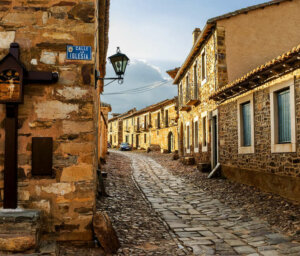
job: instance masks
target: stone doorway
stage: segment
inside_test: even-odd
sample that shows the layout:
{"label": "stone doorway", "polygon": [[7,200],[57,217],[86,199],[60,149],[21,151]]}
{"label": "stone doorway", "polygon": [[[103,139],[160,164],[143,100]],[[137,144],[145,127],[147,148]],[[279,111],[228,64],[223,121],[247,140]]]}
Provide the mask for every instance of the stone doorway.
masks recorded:
{"label": "stone doorway", "polygon": [[183,156],[184,154],[184,135],[183,124],[182,122],[180,126],[179,141],[179,148],[180,156]]}
{"label": "stone doorway", "polygon": [[174,142],[173,137],[173,133],[171,132],[169,132],[168,137],[168,153],[171,153],[174,147],[173,146],[173,140]]}

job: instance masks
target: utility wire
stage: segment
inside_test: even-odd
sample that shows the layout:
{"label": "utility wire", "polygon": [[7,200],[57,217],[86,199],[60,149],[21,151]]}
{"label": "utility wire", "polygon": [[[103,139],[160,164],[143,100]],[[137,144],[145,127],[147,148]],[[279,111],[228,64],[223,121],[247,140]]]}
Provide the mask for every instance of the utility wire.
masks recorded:
{"label": "utility wire", "polygon": [[102,95],[119,95],[130,94],[134,94],[143,93],[154,89],[167,84],[172,82],[169,80],[163,80],[159,82],[158,82],[148,85],[131,89],[118,92],[110,93],[106,93]]}

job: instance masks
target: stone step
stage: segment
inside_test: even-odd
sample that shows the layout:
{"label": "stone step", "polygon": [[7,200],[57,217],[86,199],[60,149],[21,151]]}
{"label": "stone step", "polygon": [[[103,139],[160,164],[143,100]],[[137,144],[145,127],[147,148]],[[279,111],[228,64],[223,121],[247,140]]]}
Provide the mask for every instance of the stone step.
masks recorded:
{"label": "stone step", "polygon": [[1,255],[10,256],[59,256],[59,248],[56,242],[54,241],[43,241],[41,244],[39,249],[35,252],[27,252],[17,253],[5,252],[1,253]]}
{"label": "stone step", "polygon": [[41,217],[40,219],[41,212],[38,210],[16,209],[6,210],[8,209],[2,209],[0,212],[0,254],[5,256],[4,252],[9,253],[17,253],[24,252],[33,253],[38,249],[40,241],[40,235]]}

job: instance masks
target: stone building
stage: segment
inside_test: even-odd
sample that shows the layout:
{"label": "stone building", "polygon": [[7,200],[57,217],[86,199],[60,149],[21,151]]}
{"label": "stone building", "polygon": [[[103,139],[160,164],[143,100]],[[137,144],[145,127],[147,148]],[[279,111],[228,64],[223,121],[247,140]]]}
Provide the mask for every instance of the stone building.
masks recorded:
{"label": "stone building", "polygon": [[162,152],[173,152],[178,149],[177,134],[177,97],[165,100],[147,107],[135,112],[123,119],[123,134],[122,141],[131,144],[134,149],[147,149],[151,147],[161,151]]}
{"label": "stone building", "polygon": [[99,156],[97,157],[102,161],[106,159],[108,143],[108,115],[111,110],[111,105],[107,104],[108,103],[101,102],[100,109],[100,114],[101,114],[100,118],[100,122],[98,132],[99,130],[99,135],[100,140],[98,152]]}
{"label": "stone building", "polygon": [[[40,209],[42,213],[42,230],[45,235],[50,234],[58,240],[93,240],[92,223],[93,215],[95,210],[96,188],[96,171],[99,164],[98,151],[100,140],[99,134],[100,100],[99,96],[103,89],[102,81],[95,81],[95,70],[100,71],[100,76],[104,78],[108,40],[108,24],[109,0],[93,0],[87,1],[71,0],[34,1],[25,0],[21,1],[0,1],[0,59],[7,55],[11,43],[18,43],[20,48],[20,60],[26,70],[35,71],[48,71],[57,72],[59,76],[58,82],[50,85],[34,84],[29,83],[24,86],[24,104],[19,104],[18,125],[18,146],[17,150],[18,158],[18,207],[29,209]],[[5,131],[3,123],[6,117],[6,111],[5,104],[0,104],[0,118],[1,122],[0,133],[0,205],[3,201],[3,187],[5,155]],[[53,164],[46,175],[37,167],[33,170],[34,155],[44,156],[45,149],[39,141],[46,138],[50,156],[46,159]],[[91,46],[91,59],[67,59],[67,45]]]}
{"label": "stone building", "polygon": [[300,40],[298,32],[300,28],[300,0],[276,0],[239,10],[217,17],[208,20],[202,31],[198,28],[193,31],[193,46],[183,65],[179,68],[168,72],[178,87],[179,117],[178,123],[179,135],[179,153],[183,156],[189,156],[194,158],[209,169],[215,167],[219,160],[218,143],[218,112],[216,103],[209,98],[213,93],[250,70],[260,65],[297,45]]}
{"label": "stone building", "polygon": [[135,112],[136,112],[136,108],[133,108],[122,114],[113,114],[113,117],[109,119],[108,123],[109,123],[108,137],[108,141],[109,141],[112,147],[116,148],[120,146],[120,145],[123,141],[123,121],[126,117]]}
{"label": "stone building", "polygon": [[219,159],[223,174],[230,179],[246,184],[256,186],[263,190],[272,192],[294,200],[300,200],[300,84],[300,44],[290,51],[258,67],[216,91],[209,97],[218,103]]}

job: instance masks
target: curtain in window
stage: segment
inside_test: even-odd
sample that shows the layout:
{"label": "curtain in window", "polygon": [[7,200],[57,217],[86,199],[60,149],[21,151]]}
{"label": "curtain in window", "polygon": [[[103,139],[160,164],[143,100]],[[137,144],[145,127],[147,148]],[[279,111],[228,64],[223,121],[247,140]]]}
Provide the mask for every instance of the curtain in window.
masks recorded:
{"label": "curtain in window", "polygon": [[290,107],[290,93],[289,89],[280,92],[277,94],[278,110],[278,143],[290,143],[291,141],[291,128]]}
{"label": "curtain in window", "polygon": [[250,102],[246,102],[248,103],[242,104],[242,110],[243,128],[243,146],[251,146],[251,117]]}

